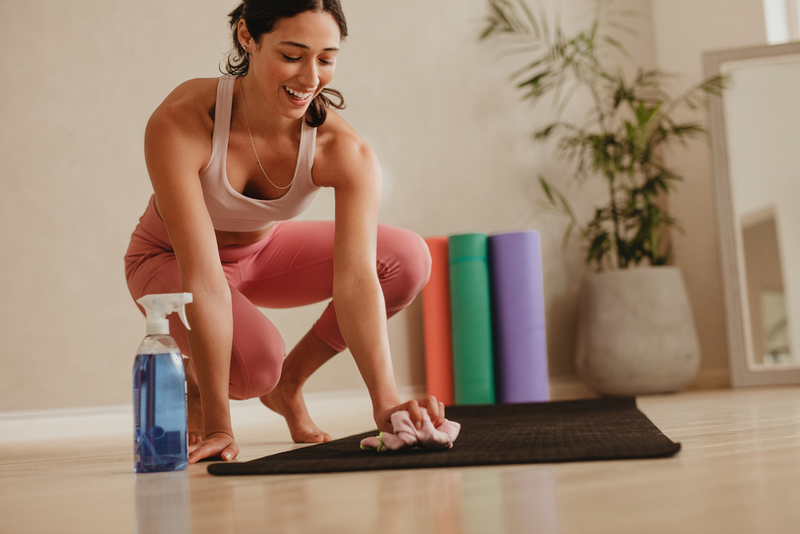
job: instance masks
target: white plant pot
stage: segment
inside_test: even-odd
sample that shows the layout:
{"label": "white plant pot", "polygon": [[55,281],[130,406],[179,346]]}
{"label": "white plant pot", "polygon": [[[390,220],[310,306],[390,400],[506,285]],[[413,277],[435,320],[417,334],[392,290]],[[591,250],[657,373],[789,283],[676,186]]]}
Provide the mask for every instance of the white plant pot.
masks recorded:
{"label": "white plant pot", "polygon": [[586,275],[580,290],[576,350],[576,364],[579,373],[588,386],[600,394],[622,396],[676,392],[687,386],[696,376],[700,361],[700,351],[692,312],[680,270],[675,267],[643,267]]}

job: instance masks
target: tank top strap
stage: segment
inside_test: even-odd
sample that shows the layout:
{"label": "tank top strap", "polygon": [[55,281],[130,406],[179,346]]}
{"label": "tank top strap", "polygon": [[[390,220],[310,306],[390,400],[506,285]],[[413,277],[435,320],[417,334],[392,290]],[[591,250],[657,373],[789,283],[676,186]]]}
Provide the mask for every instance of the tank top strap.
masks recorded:
{"label": "tank top strap", "polygon": [[317,128],[310,126],[303,118],[302,125],[301,141],[299,149],[296,173],[296,178],[308,182],[310,186],[316,187],[313,181],[312,171],[315,153]]}
{"label": "tank top strap", "polygon": [[209,164],[209,168],[212,162],[217,162],[221,157],[223,160],[223,165],[227,149],[229,138],[234,88],[237,76],[231,75],[223,75],[219,80],[217,87],[214,122],[214,126],[212,136],[212,152]]}

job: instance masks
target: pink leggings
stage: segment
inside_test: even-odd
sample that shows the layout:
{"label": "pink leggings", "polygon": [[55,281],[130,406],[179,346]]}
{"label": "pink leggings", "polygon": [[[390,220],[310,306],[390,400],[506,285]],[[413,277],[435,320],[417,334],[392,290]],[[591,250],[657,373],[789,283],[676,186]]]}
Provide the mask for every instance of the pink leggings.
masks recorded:
{"label": "pink leggings", "polygon": [[[272,390],[279,380],[286,351],[284,341],[275,327],[257,307],[286,308],[311,304],[332,298],[334,222],[330,221],[288,221],[277,223],[264,239],[251,245],[224,247],[218,251],[232,296],[233,334],[229,395],[231,399],[241,400],[261,396]],[[389,317],[408,306],[427,282],[430,271],[430,256],[425,242],[413,232],[385,225],[378,225],[377,270]],[[181,283],[177,261],[164,224],[152,199],[133,234],[125,259],[128,286],[134,300],[146,294],[181,292]],[[347,348],[338,326],[332,301],[313,326],[314,333],[337,352]],[[169,316],[171,333],[184,355],[191,356],[186,331],[175,313]]]}

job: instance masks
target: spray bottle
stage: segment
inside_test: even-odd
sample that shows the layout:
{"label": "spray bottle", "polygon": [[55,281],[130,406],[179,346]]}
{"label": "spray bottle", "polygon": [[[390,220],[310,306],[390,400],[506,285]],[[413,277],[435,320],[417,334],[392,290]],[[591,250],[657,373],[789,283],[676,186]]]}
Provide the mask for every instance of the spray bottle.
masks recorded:
{"label": "spray bottle", "polygon": [[133,394],[135,438],[134,447],[134,465],[136,473],[183,470],[188,466],[188,444],[186,390],[185,374],[180,351],[175,341],[169,334],[169,324],[166,316],[176,311],[186,327],[190,329],[185,313],[184,305],[193,301],[192,293],[145,295],[136,301],[146,310],[147,324],[146,336],[139,347],[133,369]]}

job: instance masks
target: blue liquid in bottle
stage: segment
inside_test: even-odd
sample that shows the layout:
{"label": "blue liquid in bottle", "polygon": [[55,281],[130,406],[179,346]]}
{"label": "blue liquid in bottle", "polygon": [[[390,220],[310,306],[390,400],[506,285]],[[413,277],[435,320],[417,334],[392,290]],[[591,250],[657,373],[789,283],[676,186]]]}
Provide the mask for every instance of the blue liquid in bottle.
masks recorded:
{"label": "blue liquid in bottle", "polygon": [[149,335],[142,343],[136,357],[133,370],[134,438],[134,468],[137,473],[183,470],[188,464],[186,389],[185,375],[180,353],[173,339],[167,335]]}

